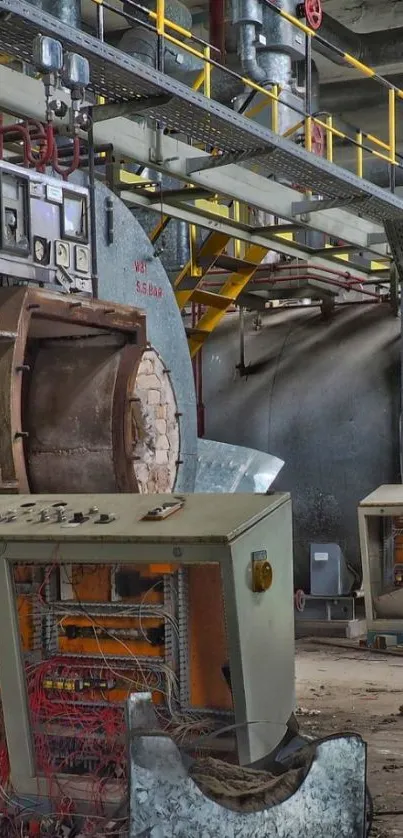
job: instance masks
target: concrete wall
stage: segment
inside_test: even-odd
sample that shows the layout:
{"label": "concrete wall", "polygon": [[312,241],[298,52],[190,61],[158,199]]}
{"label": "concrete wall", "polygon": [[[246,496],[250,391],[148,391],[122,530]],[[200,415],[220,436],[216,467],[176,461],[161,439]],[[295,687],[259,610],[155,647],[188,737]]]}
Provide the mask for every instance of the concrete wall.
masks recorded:
{"label": "concrete wall", "polygon": [[204,357],[204,385],[206,413],[206,437],[257,448],[281,457],[286,463],[276,483],[276,488],[290,490],[293,498],[296,583],[309,589],[309,543],[316,540],[340,543],[349,561],[360,567],[356,511],[359,500],[381,483],[400,481],[399,456],[400,375],[399,360],[399,321],[392,316],[388,306],[339,307],[332,322],[324,322],[318,309],[291,311],[265,315],[261,332],[252,331],[252,316],[247,319],[246,360],[254,364],[253,374],[241,379],[235,368],[238,361],[238,315],[230,315],[207,345]]}

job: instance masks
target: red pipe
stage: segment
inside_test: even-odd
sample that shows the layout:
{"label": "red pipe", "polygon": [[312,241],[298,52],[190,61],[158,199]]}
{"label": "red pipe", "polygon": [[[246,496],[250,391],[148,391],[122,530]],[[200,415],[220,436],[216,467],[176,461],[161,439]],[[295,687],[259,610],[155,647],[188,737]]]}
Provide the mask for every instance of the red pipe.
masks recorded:
{"label": "red pipe", "polygon": [[[352,276],[350,271],[341,271],[337,269],[331,269],[327,267],[320,265],[315,265],[307,261],[302,267],[305,269],[313,269],[327,273],[334,274],[341,277],[349,280]],[[286,270],[290,270],[290,264],[277,264],[274,269],[271,269],[270,273],[274,273]],[[362,282],[362,280],[357,280],[358,282]]]}
{"label": "red pipe", "polygon": [[[4,141],[8,134],[16,134],[20,136],[23,142],[24,148],[24,165],[28,166],[31,165],[38,169],[45,167],[51,161],[54,142],[53,129],[51,124],[44,126],[35,120],[30,120],[26,124],[18,123],[4,126],[0,124],[1,148],[3,147]],[[37,156],[32,149],[32,142],[39,142],[41,147]],[[33,127],[35,129],[35,133],[30,134]]]}
{"label": "red pipe", "polygon": [[[354,291],[354,285],[361,284],[361,280],[355,280],[349,283],[348,282],[344,283],[335,279],[325,278],[327,279],[319,279],[322,283],[330,284],[348,291]],[[318,276],[307,273],[309,274],[299,274],[294,277],[280,278],[274,279],[272,284],[274,286],[279,283],[284,283],[300,279],[305,281],[310,280],[318,280]],[[360,287],[359,292],[360,293],[380,301],[380,296],[372,292],[366,291],[361,288]],[[251,284],[260,284],[267,283],[267,280],[263,279],[253,280]]]}
{"label": "red pipe", "polygon": [[209,7],[209,17],[210,33],[209,38],[211,45],[217,48],[220,52],[222,62],[224,62],[225,54],[225,0],[210,0]]}
{"label": "red pipe", "polygon": [[73,142],[73,157],[71,165],[68,167],[64,167],[59,164],[58,149],[56,142],[54,144],[52,161],[53,169],[66,180],[68,176],[78,169],[80,164],[80,140],[78,136],[75,136]]}
{"label": "red pipe", "polygon": [[[192,362],[195,386],[196,396],[197,422],[198,437],[204,437],[205,431],[205,407],[203,401],[203,370],[202,349],[200,349],[197,355],[193,358]],[[202,315],[202,306],[191,303],[191,320],[192,328],[197,328],[197,324]]]}
{"label": "red pipe", "polygon": [[[47,165],[52,165],[54,170],[65,179],[80,167],[80,139],[76,136],[73,141],[73,158],[70,166],[64,167],[59,164],[58,150],[54,135],[53,127],[50,122],[45,125],[34,119],[30,119],[25,124],[17,123],[5,126],[0,121],[0,158],[2,160],[4,141],[8,134],[16,134],[21,137],[24,147],[24,166],[34,166],[38,171],[44,171]],[[39,145],[39,152],[34,152],[32,147],[33,142]]]}
{"label": "red pipe", "polygon": [[[318,280],[324,282],[322,283],[330,284],[348,291],[353,291],[356,284],[362,285],[362,280],[356,279],[344,283],[338,280],[329,278],[321,278],[313,274],[305,273],[307,274],[299,274],[285,278],[273,278],[272,280],[268,280],[267,278],[255,279],[250,282],[249,286],[270,283],[273,287],[278,284],[298,280]],[[382,300],[377,294],[360,289],[359,292],[360,293],[380,301]],[[221,283],[215,282],[203,282],[203,287],[221,287]]]}
{"label": "red pipe", "polygon": [[[54,144],[53,125],[49,122],[45,125],[34,119],[31,119],[26,122],[30,137],[29,162],[37,168],[37,170],[44,171],[47,165],[51,163]],[[39,151],[38,155],[32,151],[32,142],[39,143]],[[31,133],[31,128],[35,131]]]}

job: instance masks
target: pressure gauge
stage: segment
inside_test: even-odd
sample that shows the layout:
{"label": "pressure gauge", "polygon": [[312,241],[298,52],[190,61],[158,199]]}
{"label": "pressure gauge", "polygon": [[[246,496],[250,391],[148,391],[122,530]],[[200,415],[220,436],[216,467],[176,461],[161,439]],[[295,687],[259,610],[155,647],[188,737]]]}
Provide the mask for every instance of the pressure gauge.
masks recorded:
{"label": "pressure gauge", "polygon": [[47,240],[44,238],[37,235],[34,239],[34,261],[39,264],[43,265],[48,264],[49,260],[49,248]]}
{"label": "pressure gauge", "polygon": [[63,267],[67,269],[70,267],[70,246],[68,243],[61,241],[55,241],[55,262],[58,267]]}
{"label": "pressure gauge", "polygon": [[88,248],[83,246],[77,245],[75,248],[75,267],[78,272],[83,273],[89,273],[89,252]]}

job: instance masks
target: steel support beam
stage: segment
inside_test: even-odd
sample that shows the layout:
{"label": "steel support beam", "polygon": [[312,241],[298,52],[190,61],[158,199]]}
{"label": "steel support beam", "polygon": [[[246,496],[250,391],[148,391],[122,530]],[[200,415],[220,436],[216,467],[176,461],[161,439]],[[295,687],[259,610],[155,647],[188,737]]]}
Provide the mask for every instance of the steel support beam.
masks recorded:
{"label": "steel support beam", "polygon": [[96,105],[92,107],[92,119],[94,123],[104,121],[121,116],[125,116],[130,118],[138,114],[142,114],[148,109],[157,107],[161,107],[169,103],[171,97],[166,95],[151,97],[148,99],[138,99],[122,103],[116,103],[100,105]]}
{"label": "steel support beam", "polygon": [[261,156],[265,151],[261,149],[258,149],[254,152],[247,152],[227,153],[207,156],[202,159],[194,158],[187,159],[186,164],[186,173],[189,175],[196,172],[204,170],[209,170],[250,161],[257,157]]}
{"label": "steel support beam", "polygon": [[[161,139],[161,154],[163,162],[159,164],[153,163],[153,167],[173,177],[209,190],[212,195],[216,194],[245,203],[251,206],[295,223],[292,206],[300,201],[301,196],[299,192],[234,164],[217,169],[195,172],[188,176],[186,169],[187,162],[191,156],[204,158],[208,155],[196,148],[192,148],[184,143],[164,135]],[[370,250],[378,256],[386,254],[386,244],[368,244],[368,236],[372,233],[383,234],[382,226],[339,209],[317,210],[312,220],[301,222],[301,226],[307,229],[319,230],[324,233],[352,244],[363,250]],[[115,156],[120,156],[124,159],[134,159],[149,166],[156,140],[152,127],[141,125],[122,118],[94,126],[94,139],[97,145],[103,143],[114,144]]]}
{"label": "steel support beam", "polygon": [[344,200],[340,198],[325,200],[305,200],[297,202],[292,205],[293,215],[302,215],[323,210],[323,211],[348,205],[355,206],[363,200],[359,197],[355,198],[347,198]]}
{"label": "steel support beam", "polygon": [[[263,235],[257,227],[257,232],[252,231],[244,225],[239,225],[231,219],[222,219],[213,212],[209,214],[204,210],[182,204],[178,206],[165,203],[163,199],[159,206],[159,213],[167,214],[178,220],[197,225],[211,231],[218,231],[250,244],[254,244],[267,247],[275,252],[289,256],[294,259],[301,258],[320,267],[326,267],[333,270],[345,271],[346,275],[351,271],[351,266],[339,259],[333,259],[313,255],[303,246],[275,236],[269,237],[267,231]],[[133,207],[151,208],[150,199],[136,193],[121,191],[120,196],[129,206]],[[369,273],[354,267],[354,274],[357,278],[361,278],[363,282],[369,282]]]}

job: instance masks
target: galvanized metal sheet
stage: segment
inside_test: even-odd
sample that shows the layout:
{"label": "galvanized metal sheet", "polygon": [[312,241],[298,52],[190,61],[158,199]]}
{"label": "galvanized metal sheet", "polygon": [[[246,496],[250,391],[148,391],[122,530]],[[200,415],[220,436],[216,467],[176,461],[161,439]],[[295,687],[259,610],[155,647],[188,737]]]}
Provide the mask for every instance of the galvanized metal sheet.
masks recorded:
{"label": "galvanized metal sheet", "polygon": [[236,492],[247,492],[262,493],[267,492],[284,465],[284,461],[267,453],[244,447],[199,438],[198,443],[197,471],[195,491],[200,493],[213,492],[231,493]]}
{"label": "galvanized metal sheet", "polygon": [[[332,738],[318,744],[313,761],[303,782],[294,794],[283,802],[261,811],[244,814],[227,809],[205,796],[189,776],[186,767],[174,742],[167,736],[144,736],[144,729],[155,727],[152,710],[145,700],[145,694],[131,696],[128,703],[130,771],[130,838],[216,838],[221,835],[230,838],[300,838],[302,833],[309,838],[363,838],[365,817],[366,746],[358,735]],[[135,707],[140,702],[139,718]]]}

